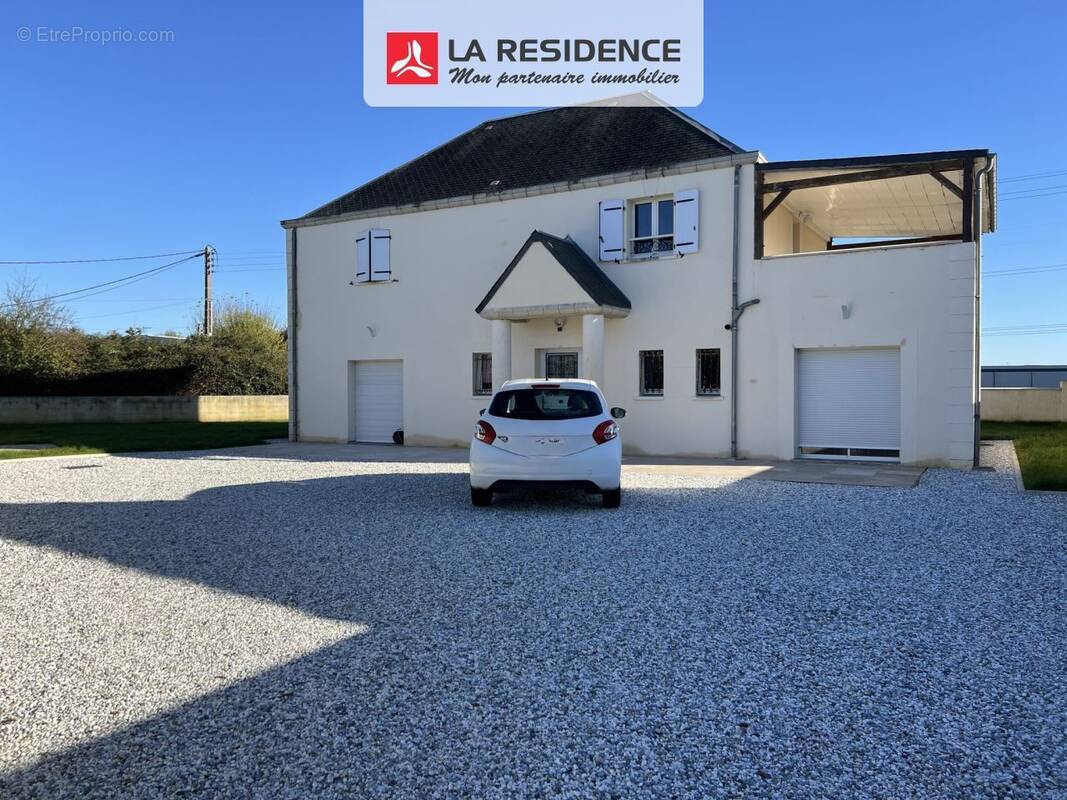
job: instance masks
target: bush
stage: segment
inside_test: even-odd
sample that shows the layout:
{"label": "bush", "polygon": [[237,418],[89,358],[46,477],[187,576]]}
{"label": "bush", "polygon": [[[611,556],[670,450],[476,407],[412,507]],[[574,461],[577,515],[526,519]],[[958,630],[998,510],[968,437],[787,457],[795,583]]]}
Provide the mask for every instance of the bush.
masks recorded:
{"label": "bush", "polygon": [[188,365],[168,368],[99,372],[73,377],[47,377],[24,372],[0,374],[0,396],[128,396],[185,394],[190,383],[191,371]]}
{"label": "bush", "polygon": [[184,340],[163,342],[145,337],[139,329],[129,329],[125,334],[89,335],[71,326],[68,313],[51,301],[33,300],[32,286],[25,282],[8,291],[7,300],[0,308],[0,395],[15,396],[51,395],[56,396],[204,394],[230,395],[287,393],[287,347],[285,334],[266,310],[245,301],[227,300],[220,302],[213,336],[195,335]]}
{"label": "bush", "polygon": [[188,341],[193,369],[189,390],[193,394],[284,394],[287,390],[287,346],[285,336],[267,312],[251,304],[231,301],[222,305],[217,315],[213,337],[197,336]]}

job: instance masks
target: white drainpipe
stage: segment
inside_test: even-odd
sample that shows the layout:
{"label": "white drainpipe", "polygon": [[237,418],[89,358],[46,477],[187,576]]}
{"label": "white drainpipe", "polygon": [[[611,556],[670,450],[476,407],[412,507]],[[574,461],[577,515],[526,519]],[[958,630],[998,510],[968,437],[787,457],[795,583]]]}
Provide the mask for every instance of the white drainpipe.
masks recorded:
{"label": "white drainpipe", "polygon": [[974,320],[975,332],[974,355],[974,401],[973,468],[977,469],[980,465],[981,405],[981,290],[983,207],[982,180],[993,168],[995,161],[995,155],[990,155],[985,166],[975,174],[974,198],[977,209],[975,231],[975,291]]}
{"label": "white drainpipe", "polygon": [[[738,352],[739,338],[739,320],[745,309],[760,302],[758,298],[739,304],[739,257],[740,235],[740,187],[741,165],[734,166],[733,206],[732,283],[731,321],[726,327],[731,332],[731,376],[730,397],[731,419],[731,457],[736,459],[738,455],[738,405],[739,383],[738,374],[739,356]],[[760,223],[754,219],[754,224]]]}
{"label": "white drainpipe", "polygon": [[298,352],[297,341],[299,320],[298,311],[298,297],[297,246],[298,228],[294,227],[288,231],[288,326],[287,330],[289,365],[288,377],[289,405],[289,441],[299,441],[298,368]]}

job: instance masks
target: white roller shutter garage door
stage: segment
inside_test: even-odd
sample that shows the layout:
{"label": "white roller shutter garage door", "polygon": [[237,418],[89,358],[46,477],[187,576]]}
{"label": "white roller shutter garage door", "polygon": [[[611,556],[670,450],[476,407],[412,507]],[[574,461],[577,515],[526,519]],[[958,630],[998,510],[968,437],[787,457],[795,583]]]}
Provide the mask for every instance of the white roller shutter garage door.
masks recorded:
{"label": "white roller shutter garage door", "polygon": [[358,361],[354,363],[354,440],[358,442],[381,443],[392,443],[394,432],[403,428],[403,376],[402,361]]}
{"label": "white roller shutter garage door", "polygon": [[898,461],[900,453],[900,348],[797,350],[798,455],[803,458],[842,458]]}

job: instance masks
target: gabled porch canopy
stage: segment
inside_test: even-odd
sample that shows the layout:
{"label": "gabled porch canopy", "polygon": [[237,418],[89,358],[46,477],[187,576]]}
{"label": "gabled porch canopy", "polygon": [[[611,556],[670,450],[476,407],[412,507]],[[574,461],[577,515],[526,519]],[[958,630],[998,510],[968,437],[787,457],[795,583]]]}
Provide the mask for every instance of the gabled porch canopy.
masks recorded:
{"label": "gabled porch canopy", "polygon": [[599,267],[570,237],[561,238],[535,229],[477,307],[476,312],[485,319],[502,320],[525,320],[539,318],[555,318],[576,315],[600,315],[610,318],[627,317],[631,309],[630,301]]}

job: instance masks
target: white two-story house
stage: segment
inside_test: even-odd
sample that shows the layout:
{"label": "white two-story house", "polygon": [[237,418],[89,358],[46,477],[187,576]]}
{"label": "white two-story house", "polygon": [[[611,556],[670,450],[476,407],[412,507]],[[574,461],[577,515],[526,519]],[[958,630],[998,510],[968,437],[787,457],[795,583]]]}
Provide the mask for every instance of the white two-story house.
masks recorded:
{"label": "white two-story house", "polygon": [[736,145],[687,116],[645,97],[609,106],[558,108],[489,121],[302,217],[286,221],[288,259],[291,437],[298,440],[464,446],[493,389],[512,377],[585,377],[599,382],[611,404],[628,410],[622,423],[625,451],[640,454],[877,460],[968,467],[976,455],[981,234],[995,228],[995,156],[984,149],[778,163]]}

